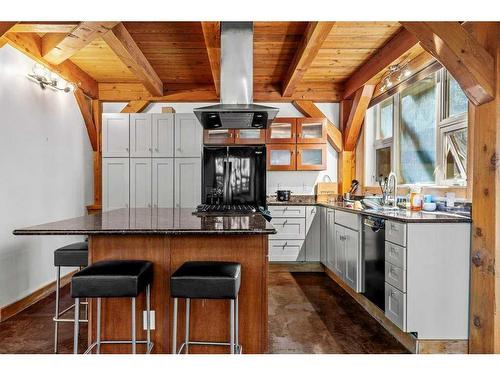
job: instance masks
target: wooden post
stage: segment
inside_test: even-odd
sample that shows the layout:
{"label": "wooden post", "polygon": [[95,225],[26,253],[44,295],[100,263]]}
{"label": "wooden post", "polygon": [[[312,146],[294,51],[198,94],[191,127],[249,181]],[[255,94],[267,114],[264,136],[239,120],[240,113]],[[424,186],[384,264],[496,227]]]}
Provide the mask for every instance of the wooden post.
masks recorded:
{"label": "wooden post", "polygon": [[[338,179],[338,193],[340,194],[344,193],[348,191],[352,181],[355,177],[356,153],[355,151],[346,151],[345,149],[338,153]],[[349,116],[351,111],[352,105],[352,100],[343,100],[340,104],[340,122],[342,133],[345,133],[347,126]]]}
{"label": "wooden post", "polygon": [[102,102],[98,100],[92,100],[92,114],[97,134],[97,150],[93,152],[93,166],[94,188],[94,201],[93,205],[87,207],[89,213],[100,211],[102,207],[102,140],[101,133],[102,121]]}

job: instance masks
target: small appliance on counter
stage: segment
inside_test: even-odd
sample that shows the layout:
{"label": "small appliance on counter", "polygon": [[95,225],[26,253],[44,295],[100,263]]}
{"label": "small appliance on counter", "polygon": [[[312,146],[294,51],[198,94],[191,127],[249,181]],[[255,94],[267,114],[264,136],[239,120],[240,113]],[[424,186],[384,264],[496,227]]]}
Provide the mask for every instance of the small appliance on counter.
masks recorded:
{"label": "small appliance on counter", "polygon": [[282,202],[287,201],[289,201],[291,196],[291,191],[289,190],[282,190],[280,189],[276,191],[277,196],[277,200]]}

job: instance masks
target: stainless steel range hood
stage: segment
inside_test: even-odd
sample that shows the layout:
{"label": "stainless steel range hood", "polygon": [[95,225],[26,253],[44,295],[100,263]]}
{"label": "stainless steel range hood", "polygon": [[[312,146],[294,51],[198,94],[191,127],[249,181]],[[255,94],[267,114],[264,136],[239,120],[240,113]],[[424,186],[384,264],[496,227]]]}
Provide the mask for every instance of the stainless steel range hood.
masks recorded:
{"label": "stainless steel range hood", "polygon": [[278,112],[277,108],[253,104],[253,22],[221,22],[221,63],[220,92],[221,100],[220,104],[193,109],[195,114],[204,128],[208,129],[267,128],[268,124],[275,118]]}

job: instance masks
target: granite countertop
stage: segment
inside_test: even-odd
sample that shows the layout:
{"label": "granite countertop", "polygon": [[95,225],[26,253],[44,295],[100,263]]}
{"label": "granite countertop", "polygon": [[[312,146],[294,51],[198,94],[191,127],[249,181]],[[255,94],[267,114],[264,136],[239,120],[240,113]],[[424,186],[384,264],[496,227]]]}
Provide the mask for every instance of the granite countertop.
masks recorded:
{"label": "granite countertop", "polygon": [[155,209],[143,208],[135,209],[121,209],[100,213],[14,230],[14,235],[79,235],[102,234],[165,234],[169,235],[198,234],[273,234],[277,232],[272,225],[266,221],[262,215],[258,214],[235,216],[201,216],[193,215],[193,209],[181,209],[159,208]]}
{"label": "granite countertop", "polygon": [[316,199],[314,195],[294,195],[292,194],[289,201],[278,201],[276,195],[272,195],[267,197],[267,204],[272,206],[273,205],[315,205],[317,204]]}

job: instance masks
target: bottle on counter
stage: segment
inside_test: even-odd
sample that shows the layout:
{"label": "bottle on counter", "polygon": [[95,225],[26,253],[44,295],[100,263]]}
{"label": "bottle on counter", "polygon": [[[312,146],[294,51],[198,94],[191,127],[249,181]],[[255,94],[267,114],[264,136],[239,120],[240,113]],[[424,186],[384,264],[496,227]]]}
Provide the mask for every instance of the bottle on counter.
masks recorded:
{"label": "bottle on counter", "polygon": [[410,193],[410,209],[413,211],[420,211],[422,208],[423,200],[422,198],[421,187],[417,186],[415,186],[411,188]]}

